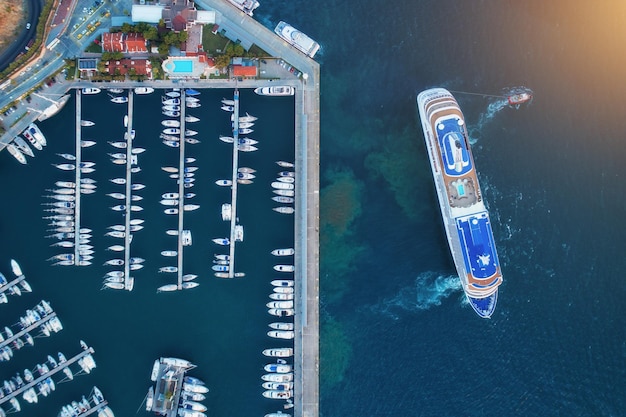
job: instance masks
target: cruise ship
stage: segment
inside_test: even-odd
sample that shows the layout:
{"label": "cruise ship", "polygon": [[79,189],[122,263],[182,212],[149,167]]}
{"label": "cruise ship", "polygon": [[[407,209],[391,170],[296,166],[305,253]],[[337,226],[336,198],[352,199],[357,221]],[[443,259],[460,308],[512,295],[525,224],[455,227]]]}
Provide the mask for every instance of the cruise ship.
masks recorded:
{"label": "cruise ship", "polygon": [[456,100],[450,92],[442,88],[435,88],[421,92],[416,99],[418,107],[445,228],[450,248],[461,283],[470,305],[480,317],[489,318],[495,310],[499,286],[503,281],[488,213],[483,200],[471,151],[463,115]]}
{"label": "cruise ship", "polygon": [[280,21],[274,31],[281,37],[289,43],[310,57],[313,58],[321,46],[309,37],[284,21]]}
{"label": "cruise ship", "polygon": [[260,4],[258,1],[254,0],[229,0],[229,2],[250,16],[252,16],[254,11]]}

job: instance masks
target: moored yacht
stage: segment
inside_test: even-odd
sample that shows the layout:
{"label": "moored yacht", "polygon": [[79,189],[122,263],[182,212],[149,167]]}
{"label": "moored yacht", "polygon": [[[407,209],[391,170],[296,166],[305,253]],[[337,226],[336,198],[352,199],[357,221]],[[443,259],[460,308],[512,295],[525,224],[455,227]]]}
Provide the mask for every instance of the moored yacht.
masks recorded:
{"label": "moored yacht", "polygon": [[22,164],[27,164],[27,161],[25,157],[17,148],[14,144],[10,143],[6,146],[7,151],[8,151],[16,160]]}
{"label": "moored yacht", "polygon": [[91,88],[83,88],[82,91],[83,94],[92,95],[97,94],[101,92],[101,90],[102,89],[93,87]]}

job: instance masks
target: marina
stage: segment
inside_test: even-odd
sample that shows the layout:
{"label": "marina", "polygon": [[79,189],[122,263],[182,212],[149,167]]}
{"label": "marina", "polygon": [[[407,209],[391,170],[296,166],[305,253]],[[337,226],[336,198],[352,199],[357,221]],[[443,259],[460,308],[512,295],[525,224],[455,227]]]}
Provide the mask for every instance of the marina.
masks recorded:
{"label": "marina", "polygon": [[[230,271],[218,271],[221,273],[227,273],[230,278],[241,276],[242,272],[237,271],[238,268],[249,268],[251,264],[249,259],[252,254],[252,252],[248,254],[248,248],[240,253],[238,251],[231,256],[235,242],[238,242],[242,240],[244,235],[243,230],[243,225],[238,223],[238,217],[241,215],[249,216],[251,212],[249,204],[250,198],[254,197],[256,199],[260,193],[261,187],[267,187],[264,192],[266,193],[266,202],[264,205],[272,204],[267,195],[271,190],[269,187],[270,182],[258,181],[258,187],[256,183],[250,187],[251,192],[249,196],[246,188],[245,195],[239,196],[237,191],[234,192],[235,196],[233,199],[233,189],[239,185],[250,184],[256,180],[252,175],[256,176],[256,179],[260,178],[264,178],[267,172],[267,166],[269,163],[273,163],[274,159],[283,159],[288,161],[292,161],[293,165],[294,171],[300,172],[307,169],[308,164],[312,164],[311,166],[314,173],[316,169],[315,155],[312,159],[305,156],[307,155],[302,151],[302,145],[304,144],[306,150],[306,145],[308,142],[306,139],[309,126],[315,127],[317,124],[317,113],[313,111],[313,115],[308,118],[299,118],[304,114],[302,104],[304,101],[305,96],[299,94],[302,94],[302,80],[291,81],[291,85],[296,86],[297,88],[294,95],[289,97],[277,98],[274,100],[281,100],[286,99],[290,100],[291,108],[293,113],[293,104],[295,101],[296,111],[295,110],[296,118],[296,124],[295,129],[292,128],[291,133],[286,136],[286,140],[291,144],[287,149],[291,149],[289,153],[283,152],[277,144],[274,144],[270,147],[264,144],[264,151],[270,156],[270,149],[277,149],[281,154],[269,160],[266,160],[256,165],[253,165],[255,169],[259,169],[260,175],[249,172],[238,172],[239,164],[239,160],[231,166],[232,171],[231,182],[230,186],[232,187],[230,191],[231,197],[230,201],[227,203],[231,204],[231,215],[229,220],[230,224],[229,231],[227,235],[222,234],[222,239],[225,239],[229,245],[228,254],[229,258],[223,260],[229,262],[226,265],[222,264],[222,266],[228,266]],[[307,226],[306,228],[308,214],[311,214],[316,222],[317,217],[316,214],[316,210],[304,210],[306,203],[298,206],[296,202],[296,207],[303,207],[299,217],[297,211],[293,213],[294,217],[274,213],[269,206],[268,211],[263,217],[267,216],[268,219],[272,219],[280,217],[281,221],[286,228],[285,231],[288,231],[291,235],[291,239],[283,239],[277,243],[274,247],[285,247],[283,248],[293,247],[296,255],[294,259],[295,276],[290,275],[290,278],[294,278],[299,286],[306,286],[307,281],[305,277],[298,281],[298,275],[306,275],[309,269],[305,262],[304,264],[299,263],[308,256],[306,250],[300,250],[302,249],[306,249],[306,245],[301,243],[302,239],[306,239],[307,233]],[[293,376],[294,377],[293,386],[289,386],[291,392],[288,396],[293,396],[293,403],[287,403],[290,407],[295,407],[293,414],[297,416],[302,407],[310,407],[315,403],[307,400],[302,401],[302,381],[309,380],[315,384],[316,378],[308,379],[310,378],[305,377],[305,373],[309,370],[315,372],[315,366],[311,367],[310,366],[304,367],[302,365],[302,361],[298,359],[298,356],[292,356],[293,359],[290,359],[293,363],[289,365],[293,366],[294,371]],[[193,274],[189,274],[184,271],[183,268],[191,268],[195,264],[197,257],[195,259],[185,255],[185,262],[180,261],[178,257],[181,256],[182,250],[180,243],[181,242],[191,243],[191,234],[182,233],[182,230],[193,229],[186,224],[183,225],[186,227],[177,227],[177,238],[179,242],[176,248],[167,248],[167,250],[161,245],[155,252],[157,255],[162,252],[166,252],[169,256],[174,252],[176,253],[175,257],[177,257],[176,270],[179,279],[177,281],[176,286],[182,286],[181,282],[191,282],[184,279],[190,279]],[[240,151],[245,152],[254,152],[257,147],[249,141],[239,142],[240,135],[245,135],[252,132],[252,130],[256,130],[258,132],[262,131],[263,129],[258,130],[247,123],[252,123],[252,121],[245,121],[241,120],[241,126],[233,119],[234,124],[230,127],[233,128],[233,148],[228,150],[232,150],[233,154],[242,155],[237,153]],[[55,230],[56,233],[63,234],[59,240],[59,247],[66,247],[66,242],[69,242],[69,239],[76,239],[75,244],[91,245],[90,237],[80,235],[89,235],[92,233],[84,231],[84,226],[76,227],[75,220],[69,220],[58,218],[54,219],[50,219],[56,222],[66,222],[74,221],[74,226],[70,226],[74,228],[74,236],[64,235],[69,232]],[[314,315],[315,310],[303,308],[301,304],[299,304],[300,312],[303,316],[295,315],[296,321],[291,322],[297,327],[302,326],[303,322],[307,326],[316,325],[315,314]],[[301,201],[306,201],[307,197],[306,189],[303,184],[306,178],[308,178],[306,174],[298,175],[298,177],[303,181],[298,181],[296,186],[300,189],[282,190],[280,191],[292,191],[291,195],[285,197],[293,198],[295,203],[297,199],[304,199]],[[178,164],[179,175],[182,177],[177,179],[181,182],[179,182],[178,193],[183,195],[185,191],[190,191],[183,185],[188,184],[194,184],[196,179],[200,184],[202,180],[201,178],[187,177],[182,176],[185,174],[184,169],[181,164]],[[169,143],[172,147],[176,147],[180,148],[183,143],[188,144],[191,142],[187,139],[191,139],[192,133],[188,128],[181,123],[180,129],[181,133],[177,141],[168,138],[166,139],[172,141]],[[220,13],[224,13],[226,15],[225,19],[232,19],[239,18],[240,14],[237,9],[227,4],[223,5],[217,3],[216,7],[220,8]],[[120,144],[119,139],[114,137],[104,138],[96,136],[94,138],[84,139],[78,139],[77,141],[82,145],[88,142],[94,142],[103,143],[106,147],[106,142],[110,141],[113,143]],[[71,209],[76,207],[71,207],[72,205],[76,205],[75,201],[67,201],[67,203],[74,203],[72,204],[68,204],[49,206],[54,208],[53,216],[61,216],[72,215],[70,214],[66,214],[66,209]],[[111,234],[107,235],[107,238],[119,239],[122,235],[124,240],[129,239],[130,241],[130,229],[127,224],[125,230],[117,230],[111,229]],[[246,239],[251,239],[254,245],[262,244],[266,244],[266,243],[258,241],[258,226],[249,225],[250,231],[246,230]],[[180,201],[177,207],[171,206],[177,209],[176,215],[180,216],[181,212],[183,213],[186,211],[193,210],[195,205],[202,205],[200,204],[186,204]],[[105,96],[106,88],[105,86],[99,94],[89,94],[89,106],[91,106],[95,103],[101,101],[96,101],[99,97],[103,97],[110,104],[110,100]],[[142,129],[139,124],[136,124],[137,120],[134,120],[129,114],[128,121],[129,126],[128,131],[137,129],[138,135],[140,138],[144,134]],[[304,355],[304,351],[297,352],[296,345],[295,346],[296,341],[291,341],[292,348],[290,346],[291,351],[276,350],[275,353],[279,355],[296,353],[298,355]],[[258,37],[265,40],[261,41],[263,47],[267,46],[266,42],[270,43],[274,42],[272,33],[266,29],[263,29],[265,34]],[[123,261],[124,261],[124,269],[129,268],[129,274],[124,274],[126,277],[108,276],[111,278],[124,278],[130,276],[131,255],[125,253]],[[127,218],[132,211],[133,213],[132,206],[128,200],[122,200],[127,204],[122,204],[122,201],[119,202],[119,206],[127,206],[122,209],[120,214],[125,214]],[[97,126],[103,121],[98,117],[91,114],[85,114],[79,119],[93,121]],[[272,265],[268,264],[268,266],[263,267],[262,275],[267,276],[266,286],[271,281]],[[265,81],[251,81],[244,89],[244,93],[251,93],[250,88],[253,87],[255,88],[261,86]],[[306,301],[307,292],[298,287],[297,293],[297,297],[305,297],[293,303],[297,306],[304,298]],[[271,403],[277,399],[287,399],[286,394],[274,392],[268,395],[272,398]],[[147,260],[146,265],[147,265],[145,270],[151,269],[151,273],[159,269],[155,267],[154,263],[150,264],[151,257],[146,255]],[[202,142],[207,136],[205,131],[204,133],[201,129],[197,129],[199,133],[197,135],[193,135],[194,138],[199,138]],[[285,388],[288,386],[281,387],[278,385],[266,385],[269,387],[266,391],[280,391],[280,388]],[[88,203],[86,207],[81,200],[81,214],[86,213],[91,209]],[[93,229],[96,231],[94,235],[99,233],[99,231],[104,229],[96,222],[94,222]],[[124,152],[129,153],[127,147],[123,152],[124,146],[116,146],[119,150],[115,150],[111,153],[119,153]],[[229,284],[219,284],[225,282],[222,280],[214,280],[213,286],[217,286],[218,289],[223,285],[231,285]],[[118,248],[118,246],[122,246],[122,250],[128,252],[125,247],[127,245],[112,245],[111,250],[115,252]],[[84,168],[80,164],[84,161],[79,162],[75,161],[68,161],[67,164],[73,164],[79,168]],[[312,82],[309,86],[303,87],[311,90],[310,91],[316,91],[316,83]],[[108,178],[100,176],[96,178],[109,186],[111,186],[107,181]],[[179,88],[179,86],[170,84],[162,84],[162,88]],[[45,122],[42,128],[46,130],[46,134],[49,134],[50,124]],[[207,240],[202,236],[193,235],[193,240],[197,239],[202,242]],[[268,248],[264,253],[267,258],[266,262],[270,262],[271,256]],[[126,106],[122,103],[111,103],[110,106],[117,106],[118,109]],[[259,399],[256,401],[260,404],[265,404],[260,401],[271,401],[269,400],[265,400],[262,395],[258,395]],[[129,85],[125,83],[118,85],[122,87],[122,91],[129,89]],[[187,110],[182,109],[183,105],[177,110],[167,110],[169,111],[182,113]],[[304,153],[294,155],[293,150],[294,143],[297,151],[298,149]],[[296,240],[294,243],[293,227],[294,229],[294,220],[296,225]],[[234,91],[242,97],[242,90],[235,87]],[[254,22],[251,29],[255,30],[261,26]],[[211,197],[202,196],[202,193],[198,191],[199,199],[206,199]],[[215,237],[214,231],[215,231],[220,229],[209,229],[209,234]],[[220,203],[217,210],[216,210],[219,216],[219,210],[224,202],[224,200],[218,202]],[[242,358],[245,363],[251,364],[251,359],[247,358]],[[112,214],[118,215],[115,213],[107,212],[109,213],[102,218],[110,218]],[[76,246],[72,246],[72,251],[74,251],[75,259],[77,254]],[[88,251],[93,249],[84,247],[77,251]],[[313,396],[317,395],[316,389],[311,391],[307,389]],[[252,291],[258,284],[248,287],[248,291]],[[193,248],[185,248],[194,253],[199,252]],[[227,113],[229,116],[234,115],[235,107],[233,102],[233,109],[232,113]],[[97,247],[100,243],[99,239],[96,240],[93,245]],[[109,294],[105,295],[102,292],[102,296],[108,298],[115,295]],[[194,294],[189,293],[190,300],[195,300]],[[315,197],[315,191],[317,187],[311,188],[311,192]],[[106,154],[101,147],[98,149],[100,154]],[[312,71],[310,80],[313,80],[316,74]],[[316,349],[317,344],[311,344],[314,353]],[[274,319],[268,315],[263,320],[270,320]],[[259,328],[259,332],[265,336],[266,331],[264,331]],[[79,180],[75,180],[76,185],[83,183]],[[75,276],[76,272],[70,272],[69,276]],[[53,225],[60,228],[63,227],[71,227],[69,226]],[[250,111],[257,116],[261,115],[256,114],[256,110]],[[260,350],[258,345],[256,348],[257,355]],[[312,358],[314,362],[317,360],[315,354]],[[158,200],[151,199],[153,205]],[[125,304],[125,301],[120,300],[120,305]],[[146,211],[152,210],[147,205],[146,207]],[[204,266],[210,272],[210,262],[208,267]],[[124,235],[117,233],[113,234],[112,232],[119,232],[124,233]],[[127,199],[130,193],[126,192],[125,194]],[[104,198],[116,198],[108,195]],[[215,292],[215,288],[211,288],[211,293]],[[97,265],[91,265],[92,268],[96,269]],[[204,102],[204,95],[203,96],[203,106],[207,106]],[[130,106],[137,108],[136,103]],[[280,204],[288,204],[290,203],[285,201]],[[248,247],[242,244],[241,248],[246,248]],[[215,293],[219,296],[220,289]],[[175,141],[179,145],[177,146],[173,145]],[[128,180],[125,185],[126,189],[128,186]],[[266,50],[273,50],[271,46]],[[85,167],[88,171],[92,167]],[[160,189],[158,195],[161,195],[162,191]],[[66,259],[60,259],[61,262],[66,261]],[[58,148],[58,142],[55,146],[55,149]],[[106,262],[114,260],[112,259],[105,260]],[[282,290],[284,287],[275,287]],[[224,387],[228,386],[225,380]],[[300,68],[304,68],[305,66],[301,64]],[[311,270],[315,273],[316,269],[314,268]],[[128,103],[130,103],[131,99],[129,96]],[[219,262],[223,259],[216,258]],[[85,102],[81,105],[85,108]],[[149,152],[153,152],[152,146]],[[96,196],[99,202],[100,196]],[[255,218],[255,221],[259,221],[259,218]],[[184,412],[184,414],[190,414],[190,412]],[[305,225],[304,230],[302,227],[303,223]],[[206,233],[203,228],[202,234]],[[104,109],[104,105],[102,111],[109,111]],[[88,126],[81,126],[84,128],[88,128]],[[118,160],[125,158],[114,158]],[[250,175],[239,175],[241,174],[252,174]],[[255,318],[255,320],[261,320],[260,318]],[[197,411],[199,410],[194,410],[192,405],[192,411]],[[299,53],[303,58],[304,54]],[[293,132],[295,132],[295,141],[294,138]],[[147,285],[154,285],[152,282]],[[280,48],[284,48],[281,43]],[[265,137],[259,137],[259,139],[263,139]],[[147,168],[142,166],[142,170]],[[304,222],[302,222],[302,217],[304,217]],[[89,90],[89,92],[94,92],[96,91]],[[119,192],[116,190],[112,190],[110,191]],[[123,93],[114,93],[118,95]],[[189,107],[193,109],[198,107]],[[166,190],[170,192],[175,190]],[[227,255],[225,253],[218,255]],[[110,265],[114,267],[119,265]],[[306,332],[308,336],[311,333]],[[273,381],[264,381],[268,383]],[[198,188],[199,191],[204,189]],[[56,209],[62,210],[57,212]],[[276,300],[279,301],[287,301],[285,300]],[[77,87],[81,84],[77,83]],[[261,167],[265,164],[265,168]],[[314,231],[312,235],[316,235]],[[93,255],[85,255],[89,257]],[[112,279],[110,283],[114,283]],[[316,285],[314,281],[312,285]],[[272,341],[270,338],[268,343]],[[315,410],[315,406],[313,405],[313,409]],[[275,405],[271,407],[275,409]],[[107,171],[110,170],[107,166]],[[249,357],[254,358],[254,355]],[[225,86],[229,84],[222,84]],[[232,90],[232,83],[231,85],[231,92]],[[187,120],[184,116],[185,122]],[[217,178],[214,176],[213,180]],[[286,358],[289,356],[282,356]],[[131,198],[131,204],[132,202],[132,195]],[[102,260],[98,263],[101,264]],[[288,53],[283,55],[289,55]],[[204,94],[204,90],[201,91]],[[220,95],[224,95],[221,92]],[[173,125],[172,128],[176,128]],[[200,143],[198,146],[202,146]],[[101,145],[95,145],[99,147]],[[310,230],[316,230],[314,228]],[[280,345],[277,349],[280,349]],[[211,349],[215,349],[212,346]],[[63,195],[63,193],[58,193]]]}
{"label": "marina", "polygon": [[[25,393],[42,382],[53,376],[59,372],[63,372],[76,362],[80,365],[82,370],[86,373],[90,372],[95,367],[95,363],[91,355],[96,351],[82,342],[81,343],[83,350],[79,353],[61,363],[57,363],[57,366],[53,366],[51,369],[41,368],[43,371],[31,381],[24,384],[22,386],[11,391],[0,398],[0,406]],[[84,359],[88,359],[86,364]]]}

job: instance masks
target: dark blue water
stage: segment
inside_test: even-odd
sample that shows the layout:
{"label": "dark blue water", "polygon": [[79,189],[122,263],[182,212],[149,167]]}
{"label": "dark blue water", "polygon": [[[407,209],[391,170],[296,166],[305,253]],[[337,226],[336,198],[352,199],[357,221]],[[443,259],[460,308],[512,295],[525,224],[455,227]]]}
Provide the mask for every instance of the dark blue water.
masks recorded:
{"label": "dark blue water", "polygon": [[[270,27],[284,19],[322,43],[321,150],[322,154],[321,229],[322,342],[320,409],[324,416],[622,415],[626,406],[626,333],[621,318],[626,313],[623,244],[624,186],[626,151],[622,143],[626,129],[623,72],[624,6],[583,2],[383,1],[353,2],[264,2],[254,16]],[[261,415],[277,407],[260,399],[259,376],[263,360],[258,347],[268,345],[262,329],[268,321],[263,305],[271,273],[271,258],[262,258],[263,276],[225,282],[206,279],[197,292],[156,297],[152,291],[166,280],[153,269],[137,274],[135,291],[129,295],[98,291],[102,271],[54,269],[42,260],[52,255],[43,236],[39,192],[52,182],[49,160],[38,158],[25,170],[6,156],[0,168],[6,193],[1,226],[6,266],[11,255],[25,261],[37,293],[21,301],[24,310],[42,297],[53,300],[67,330],[20,353],[20,361],[35,364],[50,350],[78,351],[77,338],[83,338],[95,347],[99,367],[93,375],[65,387],[36,408],[41,416],[56,412],[56,405],[78,397],[93,384],[99,384],[119,415],[133,415],[145,394],[152,360],[163,353],[187,357],[201,365],[194,375],[207,380],[212,390],[206,402],[210,415]],[[483,193],[490,209],[504,278],[497,309],[491,320],[480,320],[465,303],[446,243],[415,105],[416,93],[438,85],[454,91],[470,127]],[[219,218],[206,226],[206,235],[196,232],[198,257],[188,256],[190,273],[202,270],[213,250],[209,239],[225,233]],[[516,110],[500,106],[501,98],[459,93],[455,91],[497,94],[516,86],[530,87],[536,96],[532,104]],[[152,232],[140,233],[157,265],[167,219],[157,212]],[[70,146],[61,142],[68,128],[61,115],[42,125],[46,134],[60,138],[48,153]],[[226,197],[206,192],[202,210],[187,217],[219,216],[218,208]],[[285,236],[248,240],[243,245],[266,245],[258,254],[286,241],[290,225],[283,225]],[[227,155],[214,148],[201,155],[220,172]],[[114,215],[98,208],[97,199],[104,199],[103,190],[93,198],[93,227]],[[150,171],[164,189],[145,189],[152,199],[167,191],[168,178],[157,168]],[[160,143],[160,152],[145,155],[146,164],[162,165],[150,158],[174,158]],[[237,337],[223,337],[219,328],[243,327]],[[216,133],[228,126],[225,116],[215,113]],[[269,180],[274,155],[263,161]],[[248,235],[261,221],[246,221]],[[13,365],[2,367],[2,375],[14,372]],[[203,187],[210,187],[215,176],[208,176]],[[250,265],[258,264],[251,249]],[[268,105],[250,112],[270,111]],[[276,158],[284,150],[276,144]],[[173,328],[181,335],[171,339]]]}

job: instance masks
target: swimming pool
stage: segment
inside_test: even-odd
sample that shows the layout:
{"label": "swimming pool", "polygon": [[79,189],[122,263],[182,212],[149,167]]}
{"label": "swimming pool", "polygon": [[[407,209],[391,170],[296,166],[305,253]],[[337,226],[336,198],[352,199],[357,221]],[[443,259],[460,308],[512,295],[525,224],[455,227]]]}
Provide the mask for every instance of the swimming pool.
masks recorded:
{"label": "swimming pool", "polygon": [[193,70],[193,60],[174,60],[166,65],[167,70],[174,73],[191,73]]}

